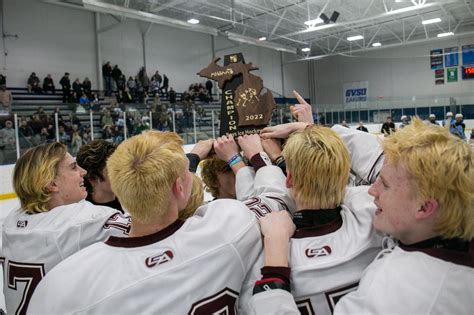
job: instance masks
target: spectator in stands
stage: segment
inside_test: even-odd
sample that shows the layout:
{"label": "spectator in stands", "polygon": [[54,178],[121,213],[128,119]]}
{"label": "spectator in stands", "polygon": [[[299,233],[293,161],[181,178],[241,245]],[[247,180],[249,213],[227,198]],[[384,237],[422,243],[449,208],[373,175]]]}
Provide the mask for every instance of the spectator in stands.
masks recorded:
{"label": "spectator in stands", "polygon": [[465,132],[465,124],[463,121],[463,116],[461,113],[457,113],[455,116],[455,121],[454,119],[451,123],[450,132],[455,135],[462,139],[466,139]]}
{"label": "spectator in stands", "polygon": [[58,130],[59,142],[60,142],[67,146],[68,145],[70,144],[71,138],[70,134],[67,133],[65,129],[65,126],[61,125],[60,125]]}
{"label": "spectator in stands", "polygon": [[159,95],[160,85],[156,79],[152,78],[150,84],[150,88],[149,93],[150,91],[151,96]]}
{"label": "spectator in stands", "polygon": [[164,97],[168,98],[168,94],[169,80],[166,74],[164,74],[163,77],[163,83],[161,87],[160,88],[160,94],[166,96]]}
{"label": "spectator in stands", "polygon": [[115,65],[112,70],[111,76],[112,76],[114,86],[113,90],[116,91],[120,90],[119,87],[119,80],[122,75],[122,71],[121,70],[118,66],[119,65]]}
{"label": "spectator in stands", "polygon": [[103,65],[102,69],[102,73],[104,81],[105,89],[105,96],[111,96],[112,94],[112,66],[111,66],[109,61],[108,61]]}
{"label": "spectator in stands", "polygon": [[144,86],[141,81],[137,78],[136,83],[136,94],[135,101],[139,103],[144,103],[144,102],[146,95],[146,91]]}
{"label": "spectator in stands", "polygon": [[111,188],[106,167],[107,160],[115,150],[117,146],[116,144],[103,140],[95,140],[83,146],[82,146],[77,155],[77,164],[88,172],[84,178],[84,183],[88,193],[86,200],[90,201],[92,204],[107,206],[118,210],[124,213],[121,205]]}
{"label": "spectator in stands", "polygon": [[127,82],[127,86],[133,99],[135,99],[136,93],[137,84],[135,79],[131,76],[130,76]]}
{"label": "spectator in stands", "polygon": [[4,84],[2,85],[0,85],[0,112],[10,112],[11,108],[11,104],[13,100],[12,93],[8,90],[6,89],[6,85]]}
{"label": "spectator in stands", "polygon": [[382,133],[387,136],[388,135],[395,131],[395,125],[392,120],[391,116],[389,116],[386,118],[386,122],[382,125],[381,132]]}
{"label": "spectator in stands", "polygon": [[212,92],[213,86],[213,82],[209,79],[208,79],[205,84],[205,87],[208,93],[210,100],[211,103],[213,101]]}
{"label": "spectator in stands", "polygon": [[83,90],[82,85],[79,78],[76,78],[72,85],[73,94],[74,93],[76,93],[76,97],[77,95],[75,102],[79,102],[80,97],[82,96]]}
{"label": "spectator in stands", "polygon": [[34,136],[34,132],[33,130],[28,123],[26,119],[21,119],[19,129],[18,131],[20,148],[23,149],[33,147],[32,138]]}
{"label": "spectator in stands", "polygon": [[162,87],[161,86],[161,84],[163,80],[161,74],[160,76],[158,69],[153,76],[151,78],[152,82],[153,80],[157,82],[158,88]]}
{"label": "spectator in stands", "polygon": [[451,126],[451,124],[453,120],[453,113],[451,112],[447,112],[446,114],[446,118],[443,122],[443,127],[446,126]]}
{"label": "spectator in stands", "polygon": [[71,138],[71,154],[74,156],[76,156],[83,144],[83,139],[82,139],[80,130],[78,130],[78,126],[76,125],[72,125]]}
{"label": "spectator in stands", "polygon": [[361,122],[360,120],[359,125],[356,129],[360,131],[367,132],[368,132],[368,130],[364,125],[362,120]]}
{"label": "spectator in stands", "polygon": [[82,92],[82,94],[79,100],[80,105],[81,105],[86,109],[88,109],[90,105],[90,101],[88,97],[85,92]]}
{"label": "spectator in stands", "polygon": [[1,73],[0,74],[0,86],[5,85],[6,87],[6,76]]}
{"label": "spectator in stands", "polygon": [[405,127],[409,124],[408,119],[406,115],[402,115],[404,116],[401,116],[401,123],[399,127],[401,129]]}
{"label": "spectator in stands", "polygon": [[432,113],[432,114],[429,115],[429,119],[428,120],[431,124],[438,125],[438,123],[436,121],[436,115]]}
{"label": "spectator in stands", "polygon": [[169,93],[169,101],[173,110],[175,111],[176,109],[176,96],[177,96],[175,91],[171,86]]}
{"label": "spectator in stands", "polygon": [[28,79],[27,86],[29,94],[30,93],[35,93],[40,94],[42,93],[40,85],[40,80],[38,76],[37,76],[35,72],[32,72],[29,78]]}
{"label": "spectator in stands", "polygon": [[133,103],[133,97],[128,88],[129,87],[125,87],[125,89],[123,93],[123,102],[127,104],[132,103]]}
{"label": "spectator in stands", "polygon": [[[144,67],[142,67],[139,72],[138,75],[138,80],[141,84],[143,88],[143,92],[145,93],[148,92],[150,84],[150,80],[146,72],[146,68]],[[140,99],[142,100],[138,102],[143,102],[143,99]],[[139,88],[140,87],[137,87],[137,91]],[[139,91],[138,91],[139,93],[141,92]],[[144,98],[144,93],[143,96]]]}
{"label": "spectator in stands", "polygon": [[13,122],[10,120],[6,120],[4,129],[0,129],[0,164],[11,164],[15,163],[16,157],[16,141],[15,130],[13,127]]}
{"label": "spectator in stands", "polygon": [[82,88],[87,97],[91,97],[92,93],[91,92],[91,82],[89,78],[87,77],[86,76],[82,84]]}
{"label": "spectator in stands", "polygon": [[48,73],[47,77],[44,78],[43,83],[43,89],[44,93],[47,93],[49,91],[53,94],[55,94],[55,86],[53,80],[50,73],[49,75]]}
{"label": "spectator in stands", "polygon": [[115,125],[113,119],[109,110],[106,110],[101,118],[101,123],[102,127],[109,126]]}
{"label": "spectator in stands", "polygon": [[62,92],[63,96],[62,101],[64,103],[69,102],[71,85],[68,72],[65,72],[64,76],[61,78],[60,82],[59,82],[62,88]]}
{"label": "spectator in stands", "polygon": [[341,126],[348,128],[350,128],[346,121],[344,119],[341,123]]}
{"label": "spectator in stands", "polygon": [[230,167],[228,167],[227,162],[215,157],[203,160],[201,166],[201,177],[206,186],[206,190],[211,193],[214,199],[221,199],[225,198],[236,199],[235,177],[234,173]]}
{"label": "spectator in stands", "polygon": [[117,80],[116,79],[117,86],[117,90],[121,91],[125,91],[126,85],[126,79],[125,75],[121,74]]}

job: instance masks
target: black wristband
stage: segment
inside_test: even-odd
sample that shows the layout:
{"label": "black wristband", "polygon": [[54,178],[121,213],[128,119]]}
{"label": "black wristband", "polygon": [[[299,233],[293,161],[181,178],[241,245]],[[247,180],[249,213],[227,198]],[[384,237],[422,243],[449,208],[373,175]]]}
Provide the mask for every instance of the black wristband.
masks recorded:
{"label": "black wristband", "polygon": [[200,158],[197,154],[193,153],[187,153],[186,155],[189,161],[189,171],[193,173],[195,173],[200,162]]}
{"label": "black wristband", "polygon": [[277,289],[281,289],[287,291],[287,292],[291,292],[290,285],[279,279],[272,278],[268,278],[268,279],[257,281],[254,287],[253,291],[253,295],[263,292]]}

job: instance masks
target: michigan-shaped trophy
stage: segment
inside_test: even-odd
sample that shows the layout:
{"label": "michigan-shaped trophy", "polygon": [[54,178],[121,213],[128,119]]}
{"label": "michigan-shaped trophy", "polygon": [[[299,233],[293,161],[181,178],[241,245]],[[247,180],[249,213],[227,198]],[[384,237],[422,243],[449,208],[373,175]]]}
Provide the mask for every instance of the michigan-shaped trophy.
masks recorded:
{"label": "michigan-shaped trophy", "polygon": [[263,87],[263,80],[259,77],[250,73],[250,72],[259,68],[253,67],[252,63],[246,64],[241,53],[236,54],[228,55],[224,56],[224,66],[217,65],[220,58],[216,58],[205,68],[197,74],[201,76],[218,82],[219,89],[222,89],[222,95],[220,135],[231,134],[235,137],[247,134],[252,134],[257,133],[270,122],[275,105],[275,102],[271,91]]}

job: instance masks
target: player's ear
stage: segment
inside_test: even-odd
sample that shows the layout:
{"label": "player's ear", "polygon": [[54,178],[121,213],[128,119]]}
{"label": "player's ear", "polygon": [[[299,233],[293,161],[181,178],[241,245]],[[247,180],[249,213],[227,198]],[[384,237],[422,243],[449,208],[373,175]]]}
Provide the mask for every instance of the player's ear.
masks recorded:
{"label": "player's ear", "polygon": [[292,188],[293,186],[293,181],[292,177],[291,172],[287,170],[287,174],[285,182],[287,188]]}
{"label": "player's ear", "polygon": [[172,187],[172,192],[174,195],[174,196],[178,198],[179,197],[182,195],[184,195],[184,190],[183,179],[180,177],[178,177],[175,181]]}
{"label": "player's ear", "polygon": [[430,218],[437,214],[439,208],[439,204],[437,200],[431,198],[429,199],[424,201],[424,202],[417,211],[415,215],[415,218],[420,220]]}
{"label": "player's ear", "polygon": [[46,186],[48,192],[52,193],[53,192],[58,192],[59,190],[59,188],[55,181],[54,180]]}

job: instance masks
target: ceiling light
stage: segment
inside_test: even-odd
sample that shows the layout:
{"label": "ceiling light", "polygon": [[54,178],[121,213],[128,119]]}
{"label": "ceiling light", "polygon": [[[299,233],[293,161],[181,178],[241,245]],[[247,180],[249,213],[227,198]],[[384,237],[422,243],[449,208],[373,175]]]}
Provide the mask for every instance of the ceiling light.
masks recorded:
{"label": "ceiling light", "polygon": [[448,32],[444,33],[441,33],[436,36],[438,37],[445,37],[454,35],[454,33],[452,32]]}
{"label": "ceiling light", "polygon": [[427,4],[420,4],[402,8],[393,10],[387,12],[387,14],[395,14],[412,11],[413,10],[415,10],[428,7],[437,4],[435,3],[429,3]]}
{"label": "ceiling light", "polygon": [[364,39],[364,36],[360,35],[355,35],[357,36],[351,36],[347,38],[348,41],[352,41]]}
{"label": "ceiling light", "polygon": [[383,45],[379,42],[375,42],[371,45],[374,47],[379,47]]}
{"label": "ceiling light", "polygon": [[264,37],[261,37],[260,36],[259,41],[264,41],[268,38]]}
{"label": "ceiling light", "polygon": [[191,24],[199,24],[200,21],[196,19],[192,18],[187,21],[187,22]]}
{"label": "ceiling light", "polygon": [[443,21],[439,18],[432,18],[434,19],[423,20],[422,23],[424,25],[436,23]]}
{"label": "ceiling light", "polygon": [[312,50],[308,47],[304,47],[306,48],[302,48],[301,51],[304,52],[308,52]]}
{"label": "ceiling light", "polygon": [[311,27],[301,32],[303,33],[315,31],[321,30],[333,27],[337,24],[324,24],[317,26]]}
{"label": "ceiling light", "polygon": [[304,24],[310,27],[313,27],[314,25],[323,23],[323,20],[321,18],[317,18],[315,19],[306,21],[305,23],[304,21]]}

